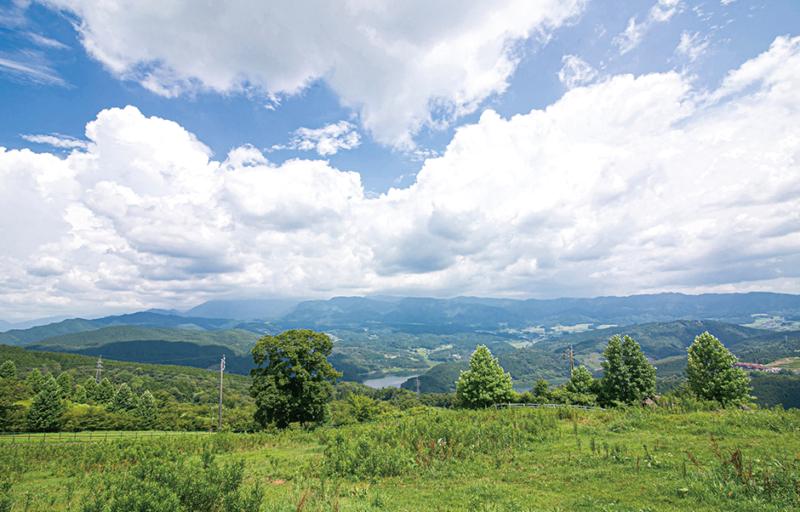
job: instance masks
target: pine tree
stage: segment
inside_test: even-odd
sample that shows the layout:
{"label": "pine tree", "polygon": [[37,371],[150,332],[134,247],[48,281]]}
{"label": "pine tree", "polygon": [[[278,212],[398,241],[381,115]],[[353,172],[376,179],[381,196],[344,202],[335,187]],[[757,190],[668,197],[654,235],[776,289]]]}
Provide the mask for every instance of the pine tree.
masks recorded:
{"label": "pine tree", "polygon": [[486,346],[480,344],[471,357],[468,371],[462,371],[457,384],[457,399],[461,407],[470,408],[485,408],[498,403],[509,402],[514,394],[510,375],[504,371]]}
{"label": "pine tree", "polygon": [[120,387],[114,394],[108,409],[111,411],[128,411],[134,409],[137,404],[136,398],[127,383],[123,383]]}
{"label": "pine tree", "polygon": [[618,334],[610,339],[607,347],[603,354],[606,359],[602,364],[604,375],[601,381],[601,401],[605,404],[612,404],[616,402],[631,404],[636,403],[655,393],[655,369],[647,360],[639,344],[633,339],[626,335],[622,340]]}
{"label": "pine tree", "polygon": [[150,391],[145,391],[140,397],[136,413],[142,420],[143,426],[148,429],[150,429],[154,426],[157,419],[157,406],[154,398]]}
{"label": "pine tree", "polygon": [[574,393],[588,394],[592,393],[595,381],[591,374],[586,367],[582,365],[573,371],[569,381],[566,386],[567,391]]}
{"label": "pine tree", "polygon": [[16,367],[13,361],[7,360],[0,367],[0,378],[14,381],[18,380]]}
{"label": "pine tree", "polygon": [[77,385],[74,390],[73,398],[73,402],[80,404],[83,404],[87,403],[88,399],[85,387],[81,385]]}
{"label": "pine tree", "polygon": [[107,403],[111,401],[114,395],[114,389],[110,382],[106,377],[100,383],[95,390],[94,394],[95,396],[94,400],[99,403]]}
{"label": "pine tree", "polygon": [[65,411],[64,403],[61,398],[61,391],[56,381],[49,373],[48,377],[44,379],[40,392],[34,397],[30,408],[27,415],[27,423],[29,431],[40,432],[51,432],[59,430],[61,416]]}
{"label": "pine tree", "polygon": [[35,393],[40,393],[44,379],[41,373],[38,369],[33,369],[28,375],[25,382],[31,389]]}
{"label": "pine tree", "polygon": [[689,387],[696,396],[709,400],[716,400],[723,405],[740,403],[750,398],[749,394],[752,389],[749,385],[750,380],[743,370],[733,366],[739,360],[715,337],[707,332],[696,337],[687,351],[688,355],[686,369],[687,379]]}
{"label": "pine tree", "polygon": [[83,386],[85,388],[87,400],[97,401],[97,398],[96,396],[98,385],[93,377],[89,377],[85,382]]}
{"label": "pine tree", "polygon": [[63,371],[59,376],[57,380],[58,385],[61,390],[61,394],[62,398],[67,398],[71,397],[72,393],[72,389],[73,379],[70,375]]}

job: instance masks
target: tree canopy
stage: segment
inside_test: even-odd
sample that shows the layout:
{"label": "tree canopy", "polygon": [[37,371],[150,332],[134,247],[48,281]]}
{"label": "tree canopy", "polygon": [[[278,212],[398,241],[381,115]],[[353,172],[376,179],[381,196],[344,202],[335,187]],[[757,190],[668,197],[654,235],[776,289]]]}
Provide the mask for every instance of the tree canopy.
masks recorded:
{"label": "tree canopy", "polygon": [[733,366],[739,360],[714,336],[706,332],[696,337],[691,346],[687,348],[688,355],[686,370],[688,384],[693,393],[701,398],[718,401],[724,406],[731,403],[739,403],[747,400],[752,389],[749,385],[750,380],[743,370]]}
{"label": "tree canopy", "polygon": [[456,390],[457,399],[461,407],[470,408],[484,408],[498,403],[509,402],[513,396],[513,389],[510,375],[504,372],[503,368],[499,365],[497,358],[493,357],[489,349],[484,345],[479,345],[471,357],[468,371],[462,371],[458,380]]}
{"label": "tree canopy", "polygon": [[33,399],[27,415],[27,423],[30,431],[39,432],[49,432],[59,430],[60,424],[60,417],[65,411],[65,406],[61,398],[61,390],[52,375],[48,374],[43,380],[40,391]]}
{"label": "tree canopy", "polygon": [[654,394],[656,381],[655,369],[646,358],[639,344],[632,338],[626,335],[622,340],[618,334],[609,339],[608,345],[603,354],[606,359],[602,364],[604,375],[601,381],[601,401],[605,404],[611,404],[617,402],[630,404],[640,402],[643,398]]}
{"label": "tree canopy", "polygon": [[253,418],[264,427],[274,422],[279,428],[283,428],[294,422],[306,423],[323,421],[325,414],[325,406],[332,394],[332,382],[341,377],[342,373],[335,371],[327,359],[333,348],[333,343],[327,335],[309,330],[290,330],[276,336],[266,335],[250,350],[257,368],[250,371],[253,381],[250,392],[258,408]]}

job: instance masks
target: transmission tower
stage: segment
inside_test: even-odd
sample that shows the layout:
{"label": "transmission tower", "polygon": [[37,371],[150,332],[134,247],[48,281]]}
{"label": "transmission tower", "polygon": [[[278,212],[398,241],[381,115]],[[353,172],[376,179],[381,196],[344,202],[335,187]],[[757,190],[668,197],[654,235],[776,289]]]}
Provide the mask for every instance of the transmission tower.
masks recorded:
{"label": "transmission tower", "polygon": [[417,377],[415,378],[416,384],[416,392],[417,400],[421,399],[420,398],[420,385],[419,378]]}
{"label": "transmission tower", "polygon": [[103,356],[99,355],[96,367],[96,375],[95,379],[98,384],[100,383],[100,378],[102,371],[102,362],[101,357]]}
{"label": "transmission tower", "polygon": [[570,363],[570,378],[571,378],[574,368],[574,353],[572,345],[570,345],[568,349],[563,352],[564,354],[563,359],[569,359]]}
{"label": "transmission tower", "polygon": [[223,376],[223,372],[225,368],[225,356],[224,354],[220,364],[220,381],[219,404],[218,429],[221,430],[222,426],[222,396]]}

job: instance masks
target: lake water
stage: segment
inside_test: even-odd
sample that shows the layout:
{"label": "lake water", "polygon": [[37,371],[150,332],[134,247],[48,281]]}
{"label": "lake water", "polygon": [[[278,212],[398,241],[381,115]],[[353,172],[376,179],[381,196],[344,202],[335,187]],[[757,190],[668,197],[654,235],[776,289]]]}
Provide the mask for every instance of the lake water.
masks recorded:
{"label": "lake water", "polygon": [[419,376],[417,375],[408,375],[402,376],[390,375],[392,376],[387,376],[377,379],[365,380],[363,383],[368,386],[375,389],[379,389],[387,387],[398,387],[407,380]]}

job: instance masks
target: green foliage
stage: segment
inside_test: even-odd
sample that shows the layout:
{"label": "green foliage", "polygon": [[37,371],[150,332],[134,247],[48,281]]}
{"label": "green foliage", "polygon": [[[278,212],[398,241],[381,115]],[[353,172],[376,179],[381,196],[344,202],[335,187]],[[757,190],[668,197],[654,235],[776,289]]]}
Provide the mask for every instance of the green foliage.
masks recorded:
{"label": "green foliage", "polygon": [[347,403],[350,407],[350,413],[357,422],[371,421],[378,415],[379,410],[374,400],[366,396],[353,394],[348,397]]}
{"label": "green foliage", "polygon": [[647,360],[639,344],[633,339],[626,335],[622,340],[618,334],[608,340],[608,345],[603,354],[606,360],[602,362],[604,373],[601,383],[601,401],[605,404],[611,404],[615,402],[630,404],[636,403],[646,397],[654,394],[656,381],[655,369]]}
{"label": "green foliage", "polygon": [[33,432],[50,432],[59,430],[60,426],[60,418],[66,408],[61,398],[61,391],[52,375],[48,373],[48,377],[44,379],[40,392],[34,397],[27,415],[27,421],[28,429]]}
{"label": "green foliage", "polygon": [[257,408],[255,420],[264,427],[274,422],[280,428],[284,428],[293,422],[320,422],[324,416],[324,406],[332,395],[331,383],[343,375],[335,371],[327,359],[334,345],[327,335],[309,330],[290,330],[276,336],[265,335],[251,351],[256,368],[251,371],[253,381],[250,392],[255,400]]}
{"label": "green foliage", "polygon": [[16,402],[28,399],[31,393],[31,389],[25,384],[21,382],[8,379],[0,379],[0,431],[13,431],[25,428],[24,417],[25,407]]}
{"label": "green foliage", "polygon": [[706,332],[695,338],[694,343],[687,349],[688,355],[686,366],[686,373],[689,386],[696,395],[707,400],[714,400],[719,402],[723,405],[741,403],[749,398],[749,392],[753,390],[748,386],[749,379],[742,369],[733,366],[738,360],[729,352],[717,338]]}
{"label": "green foliage", "polygon": [[581,365],[573,371],[569,381],[566,385],[567,390],[573,393],[590,394],[595,392],[596,381],[595,380],[585,366]]}
{"label": "green foliage", "polygon": [[108,408],[111,412],[120,411],[129,411],[134,409],[138,406],[138,401],[131,390],[127,383],[123,383],[115,393]]}
{"label": "green foliage", "polygon": [[513,395],[513,391],[510,374],[504,372],[502,368],[486,346],[480,345],[471,357],[468,371],[462,372],[458,381],[456,395],[460,406],[471,409],[484,408],[498,403],[509,402]]}
{"label": "green foliage", "polygon": [[550,387],[549,382],[539,377],[535,383],[531,390],[531,391],[536,397],[545,398],[549,395],[549,388]]}
{"label": "green foliage", "polygon": [[786,409],[792,408],[800,409],[800,375],[794,374],[788,375],[783,373],[779,374],[773,374],[762,372],[752,372],[750,375],[750,383],[753,387],[753,393],[757,399],[754,401],[762,407],[773,407],[780,405]]}
{"label": "green foliage", "polygon": [[96,400],[97,394],[97,389],[98,385],[94,377],[88,377],[83,386],[85,389],[86,395],[86,399],[92,401]]}
{"label": "green foliage", "polygon": [[56,381],[59,387],[61,394],[62,398],[67,398],[71,397],[72,393],[72,388],[73,380],[72,376],[65,372],[62,372],[59,376]]}
{"label": "green foliage", "polygon": [[86,404],[88,400],[88,396],[85,387],[81,385],[77,385],[74,390],[73,398],[73,402],[80,404]]}
{"label": "green foliage", "polygon": [[31,389],[34,393],[38,393],[41,390],[44,379],[41,373],[38,369],[33,369],[28,375],[25,382]]}
{"label": "green foliage", "polygon": [[145,391],[139,399],[136,413],[141,419],[144,428],[148,429],[152,428],[156,421],[158,412],[155,400],[153,396],[149,391]]}
{"label": "green foliage", "polygon": [[18,377],[17,376],[17,371],[16,366],[13,361],[7,359],[0,367],[0,379],[3,379],[16,381]]}
{"label": "green foliage", "polygon": [[113,386],[108,379],[104,377],[97,387],[94,392],[94,400],[99,403],[108,403],[114,397],[115,391]]}

